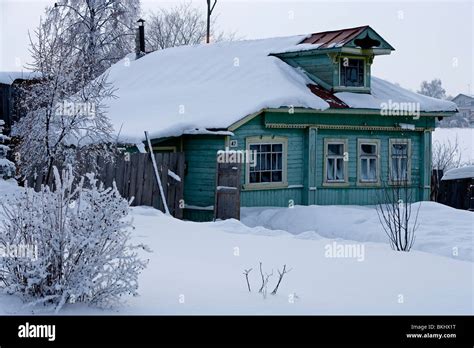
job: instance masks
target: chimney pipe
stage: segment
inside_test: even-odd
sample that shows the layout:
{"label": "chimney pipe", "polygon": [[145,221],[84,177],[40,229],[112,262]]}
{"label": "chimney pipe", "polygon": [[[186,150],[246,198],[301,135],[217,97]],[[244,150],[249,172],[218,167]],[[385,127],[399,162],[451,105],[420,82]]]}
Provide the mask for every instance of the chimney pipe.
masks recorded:
{"label": "chimney pipe", "polygon": [[136,38],[136,55],[137,59],[141,57],[146,54],[145,47],[145,41],[144,24],[145,20],[141,19],[137,20],[138,26]]}

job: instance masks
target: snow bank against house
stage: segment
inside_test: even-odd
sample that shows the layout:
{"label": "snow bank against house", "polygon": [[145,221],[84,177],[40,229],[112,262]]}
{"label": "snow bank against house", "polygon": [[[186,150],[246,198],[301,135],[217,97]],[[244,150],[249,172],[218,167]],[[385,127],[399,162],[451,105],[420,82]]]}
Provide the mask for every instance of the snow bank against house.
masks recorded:
{"label": "snow bank against house", "polygon": [[[296,235],[300,238],[312,239],[327,238],[337,238],[362,242],[374,242],[388,244],[388,239],[381,226],[376,212],[375,207],[359,206],[296,206],[292,208],[243,208],[241,213],[243,223],[250,227],[259,226],[276,230],[284,230]],[[416,233],[416,237],[413,249],[461,260],[473,261],[474,216],[472,212],[455,209],[435,202],[421,202],[418,221],[420,225]],[[413,214],[420,203],[416,203],[412,208]]]}
{"label": "snow bank against house", "polygon": [[459,179],[474,178],[474,166],[466,166],[464,167],[451,169],[445,173],[441,180],[450,180]]}
{"label": "snow bank against house", "polygon": [[183,46],[153,52],[137,60],[125,59],[114,65],[109,71],[109,81],[114,84],[118,98],[109,101],[109,115],[118,133],[122,125],[121,135],[126,138],[143,138],[143,130],[149,130],[152,137],[178,135],[198,129],[213,128],[225,128],[242,118],[263,108],[286,106],[292,105],[317,109],[325,109],[329,106],[326,102],[312,94],[306,86],[309,81],[303,74],[277,58],[267,55],[272,51],[295,44],[303,39],[303,36],[218,43],[207,45]]}

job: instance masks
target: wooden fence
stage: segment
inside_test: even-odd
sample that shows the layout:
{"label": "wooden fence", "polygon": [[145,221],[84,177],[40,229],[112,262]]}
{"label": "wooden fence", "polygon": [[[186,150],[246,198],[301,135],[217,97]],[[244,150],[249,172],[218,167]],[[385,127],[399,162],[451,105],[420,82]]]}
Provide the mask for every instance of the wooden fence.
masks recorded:
{"label": "wooden fence", "polygon": [[[122,196],[128,199],[134,197],[132,204],[134,206],[144,205],[151,206],[164,211],[159,189],[156,179],[151,159],[149,153],[126,153],[116,157],[115,161],[106,163],[102,158],[97,158],[95,163],[93,160],[88,167],[82,170],[80,174],[82,175],[88,172],[94,172],[93,167],[97,167],[97,178],[107,187],[111,187],[114,180],[118,190]],[[183,210],[184,174],[185,160],[184,153],[156,153],[154,154],[167,203],[170,212],[175,218],[183,218]],[[28,182],[28,186],[33,187],[38,191],[45,182],[45,176],[41,173],[34,178],[29,178]]]}

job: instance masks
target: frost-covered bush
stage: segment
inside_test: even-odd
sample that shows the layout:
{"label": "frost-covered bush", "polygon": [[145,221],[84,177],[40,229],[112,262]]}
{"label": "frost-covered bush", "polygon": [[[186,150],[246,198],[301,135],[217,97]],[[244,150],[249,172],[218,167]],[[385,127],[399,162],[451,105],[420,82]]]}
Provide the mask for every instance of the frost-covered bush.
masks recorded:
{"label": "frost-covered bush", "polygon": [[141,270],[145,268],[146,263],[138,258],[135,247],[129,244],[129,230],[132,224],[128,217],[129,202],[122,198],[116,188],[105,188],[89,173],[86,181],[83,177],[77,185],[73,185],[74,179],[71,168],[61,174],[54,167],[55,185],[54,191],[44,186],[38,194],[31,189],[24,189],[22,193],[3,203],[0,213],[5,215],[3,224],[0,228],[0,247],[10,245],[37,245],[37,258],[0,258],[0,284],[7,293],[19,295],[29,304],[43,303],[55,307],[57,312],[65,303],[82,302],[103,307],[111,307],[118,304],[121,296],[125,294],[136,295],[138,286],[137,279]]}

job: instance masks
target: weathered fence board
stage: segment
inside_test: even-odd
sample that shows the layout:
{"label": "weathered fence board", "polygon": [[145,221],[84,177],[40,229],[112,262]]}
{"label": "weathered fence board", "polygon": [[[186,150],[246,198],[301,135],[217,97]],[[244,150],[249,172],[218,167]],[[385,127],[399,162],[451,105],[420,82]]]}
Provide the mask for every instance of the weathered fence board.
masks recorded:
{"label": "weathered fence board", "polygon": [[[86,169],[82,170],[77,176],[83,175],[89,172],[96,172],[96,176],[107,187],[111,187],[114,180],[118,190],[122,196],[128,199],[135,197],[131,205],[136,206],[143,205],[152,206],[164,212],[164,208],[149,152],[147,153],[132,153],[134,154],[118,155],[113,162],[106,162],[103,158],[92,159]],[[184,188],[184,153],[156,153],[154,154],[168,207],[172,215],[178,218],[183,218],[183,207],[182,203]],[[36,177],[28,178],[28,186],[33,188],[37,191],[41,190],[41,185],[45,185],[45,175],[41,172],[36,175]],[[176,174],[181,180],[176,180],[168,175],[168,169]],[[50,177],[49,186],[53,185],[54,179]],[[97,165],[98,171],[94,170],[95,165]]]}

